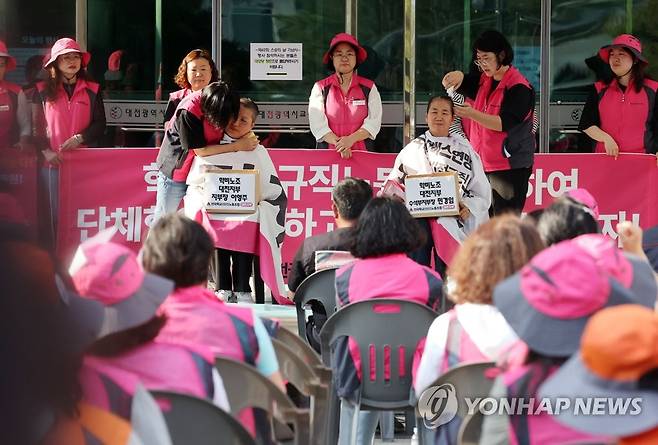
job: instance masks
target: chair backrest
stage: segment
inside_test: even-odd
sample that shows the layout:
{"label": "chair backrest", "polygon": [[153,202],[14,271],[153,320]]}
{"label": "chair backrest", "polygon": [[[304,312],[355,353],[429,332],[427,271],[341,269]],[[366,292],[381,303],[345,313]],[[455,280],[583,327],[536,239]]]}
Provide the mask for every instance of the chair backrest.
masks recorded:
{"label": "chair backrest", "polygon": [[283,327],[279,327],[276,333],[275,338],[280,341],[293,350],[295,354],[303,360],[307,364],[312,367],[323,366],[321,358],[317,352],[300,336]]}
{"label": "chair backrest", "polygon": [[[449,370],[438,378],[421,394],[420,399],[417,403],[417,424],[424,423],[423,414],[430,418],[436,418],[436,413],[431,412],[430,408],[434,405],[431,394],[444,392],[441,387],[457,397],[457,413],[448,423],[440,426],[443,430],[442,436],[451,443],[478,444],[482,422],[479,412],[469,413],[465,399],[485,398],[489,396],[494,380],[485,375],[485,371],[495,366],[495,362],[478,362],[459,365]],[[431,391],[428,398],[423,396],[426,391]],[[445,388],[449,384],[454,388]]]}
{"label": "chair backrest", "polygon": [[304,308],[310,301],[318,301],[324,308],[328,317],[336,311],[336,302],[335,279],[336,268],[328,268],[317,271],[303,280],[296,290],[294,300],[297,308],[298,328],[299,334],[302,338],[306,338],[305,312]]}
{"label": "chair backrest", "polygon": [[310,396],[312,392],[312,386],[320,383],[312,367],[308,364],[288,346],[276,338],[271,339],[279,364],[279,368],[284,380],[288,381],[300,391],[303,395]]}
{"label": "chair backrest", "polygon": [[413,356],[419,343],[426,335],[429,327],[438,314],[426,306],[411,301],[379,298],[352,303],[340,309],[327,320],[321,331],[323,362],[330,363],[330,347],[339,337],[348,336],[358,343],[361,359],[362,378],[361,385],[361,404],[363,408],[389,410],[408,407],[412,376],[412,366]]}
{"label": "chair backrest", "polygon": [[202,445],[215,445],[220,443],[230,445],[255,445],[255,441],[241,424],[230,415],[208,401],[184,394],[167,391],[150,391],[154,398],[160,403],[171,438],[173,445],[185,445],[189,444]]}
{"label": "chair backrest", "polygon": [[[495,379],[486,376],[485,371],[496,366],[494,362],[479,362],[459,365],[449,370],[434,381],[429,387],[450,384],[455,387],[459,400],[462,401],[466,398],[474,399],[488,397]],[[457,416],[463,419],[469,414],[466,403],[459,403],[458,406]]]}
{"label": "chair backrest", "polygon": [[266,411],[281,424],[293,424],[295,428],[295,444],[309,444],[309,427],[310,417],[308,409],[298,409],[286,395],[266,377],[259,373],[257,369],[244,363],[218,356],[215,361],[215,365],[221,376],[227,393],[232,414],[237,417],[244,408],[259,408]]}

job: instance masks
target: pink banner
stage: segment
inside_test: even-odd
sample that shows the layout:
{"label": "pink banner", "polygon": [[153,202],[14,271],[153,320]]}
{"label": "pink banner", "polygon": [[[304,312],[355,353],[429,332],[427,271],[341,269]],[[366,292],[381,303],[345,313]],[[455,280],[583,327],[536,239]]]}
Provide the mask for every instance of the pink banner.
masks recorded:
{"label": "pink banner", "polygon": [[[61,169],[61,196],[58,246],[61,258],[67,261],[80,241],[106,227],[117,226],[126,243],[138,248],[145,236],[152,217],[155,200],[157,169],[155,163],[156,149],[85,149],[68,153]],[[530,181],[526,211],[547,206],[557,197],[574,188],[587,188],[598,201],[601,214],[599,218],[603,233],[616,239],[615,224],[628,219],[645,228],[658,223],[658,199],[653,192],[658,184],[658,169],[655,156],[646,155],[621,155],[617,160],[600,154],[548,154],[536,156],[535,169]],[[334,152],[326,150],[287,150],[275,149],[269,151],[287,193],[286,236],[283,247],[281,268],[286,279],[295,252],[305,237],[333,230],[334,224],[331,209],[331,189],[342,177],[353,176],[366,179],[378,190],[392,166],[396,155],[358,152],[349,160],[342,159]]]}

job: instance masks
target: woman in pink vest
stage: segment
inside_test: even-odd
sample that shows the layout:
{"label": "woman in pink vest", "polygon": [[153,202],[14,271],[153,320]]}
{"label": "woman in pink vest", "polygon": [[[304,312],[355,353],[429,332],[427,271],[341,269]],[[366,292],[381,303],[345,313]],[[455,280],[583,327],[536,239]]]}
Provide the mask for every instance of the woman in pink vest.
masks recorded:
{"label": "woman in pink vest", "polygon": [[169,122],[174,115],[176,109],[181,100],[191,93],[202,89],[210,83],[220,80],[217,68],[209,52],[204,49],[194,49],[187,54],[182,61],[174,78],[174,82],[182,89],[170,93],[164,117],[165,126]]}
{"label": "woman in pink vest", "polygon": [[609,64],[614,76],[609,82],[597,81],[586,102],[578,128],[596,142],[595,152],[617,157],[619,153],[657,153],[658,103],[656,96],[658,89],[658,82],[647,78],[645,74],[648,62],[642,51],[641,41],[629,34],[622,34],[614,39],[612,43],[601,48],[598,54],[603,61]]}
{"label": "woman in pink vest", "polygon": [[310,95],[308,112],[310,128],[318,143],[318,147],[334,149],[344,158],[350,158],[353,150],[365,150],[376,137],[381,127],[382,109],[381,99],[374,82],[359,76],[355,70],[367,59],[367,52],[351,34],[339,33],[332,38],[328,50],[323,57],[323,63],[332,74],[328,77],[315,83]]}
{"label": "woman in pink vest", "polygon": [[62,161],[61,152],[81,147],[87,147],[97,143],[104,133],[106,122],[103,102],[98,83],[91,81],[86,69],[91,57],[88,52],[83,52],[77,42],[69,38],[64,38],[55,42],[48,58],[43,67],[48,73],[48,79],[36,84],[37,93],[33,97],[38,109],[43,110],[43,114],[35,123],[37,135],[47,138],[47,147],[41,151],[44,158],[40,177],[41,183],[40,190],[43,194],[43,206],[50,209],[48,225],[46,235],[54,240],[56,231],[59,193],[59,165]]}
{"label": "woman in pink vest", "polygon": [[8,53],[6,45],[3,41],[0,41],[0,149],[13,146],[19,143],[21,147],[28,145],[30,134],[31,136],[31,116],[29,107],[21,87],[4,79],[6,73],[16,68],[16,60]]}
{"label": "woman in pink vest", "polygon": [[[490,396],[498,400],[505,397],[523,399],[525,408],[484,417],[481,444],[501,444],[505,443],[537,445],[586,442],[597,438],[558,424],[546,408],[542,409],[537,389],[550,376],[578,349],[583,331],[588,320],[598,311],[605,307],[626,304],[641,305],[652,309],[655,302],[655,278],[650,270],[645,274],[646,266],[625,257],[618,249],[606,248],[610,243],[595,243],[593,237],[600,239],[600,235],[585,235],[556,244],[542,251],[517,273],[502,282],[494,289],[493,302],[519,337],[527,346],[525,350],[518,348],[500,368],[501,373],[494,383]],[[653,292],[643,291],[653,287]]]}
{"label": "woman in pink vest", "polygon": [[207,156],[222,153],[254,150],[258,144],[258,139],[251,133],[231,143],[220,145],[224,132],[224,128],[239,115],[239,96],[226,82],[218,81],[187,95],[178,105],[166,129],[164,139],[158,153],[156,161],[159,170],[157,179],[156,202],[154,216],[155,222],[164,215],[176,211],[187,190],[186,179],[195,156]]}
{"label": "woman in pink vest", "polygon": [[469,136],[470,142],[481,158],[492,188],[492,206],[489,213],[496,215],[510,210],[520,213],[524,207],[528,185],[528,180],[531,173],[536,145],[533,127],[533,113],[535,102],[535,96],[533,87],[517,68],[511,65],[514,57],[511,45],[501,33],[490,29],[481,34],[474,43],[473,48],[474,62],[481,72],[473,72],[466,75],[461,71],[453,71],[446,74],[442,80],[443,86],[447,89],[456,89],[474,102],[455,107],[455,115],[471,120]]}
{"label": "woman in pink vest", "polygon": [[[357,301],[379,298],[390,298],[408,300],[437,309],[441,303],[443,282],[435,271],[410,259],[407,254],[420,246],[425,240],[426,235],[402,202],[394,198],[378,197],[370,201],[363,210],[353,231],[350,251],[358,260],[340,268],[336,273],[337,307],[341,307]],[[333,346],[334,382],[336,391],[342,401],[339,444],[346,444],[349,440],[354,409],[353,399],[360,386],[362,372],[358,344],[348,337],[340,337]],[[379,416],[378,412],[362,411],[359,416],[357,431],[357,444],[371,444]]]}
{"label": "woman in pink vest", "polygon": [[212,351],[199,345],[183,345],[172,342],[153,341],[167,322],[167,316],[155,313],[173,288],[173,281],[143,271],[134,252],[126,247],[106,240],[115,230],[100,233],[81,244],[76,253],[69,270],[75,291],[81,296],[68,298],[70,310],[88,328],[87,335],[92,343],[87,347],[81,379],[87,402],[103,408],[112,408],[113,398],[108,392],[107,378],[123,391],[132,394],[136,389],[136,383],[141,381],[147,389],[175,391],[213,400],[220,407],[228,411],[228,404],[221,379],[215,370]]}
{"label": "woman in pink vest", "polygon": [[[455,307],[437,318],[429,329],[423,353],[415,375],[414,387],[417,397],[439,377],[453,367],[465,363],[488,361],[496,361],[501,354],[519,339],[493,304],[492,294],[496,285],[519,270],[536,254],[545,247],[535,228],[513,215],[503,215],[492,219],[477,228],[460,248],[448,270],[448,298],[455,303]],[[440,427],[437,433],[437,443],[445,444],[456,443],[460,423],[454,421]],[[510,261],[500,261],[505,256]]]}

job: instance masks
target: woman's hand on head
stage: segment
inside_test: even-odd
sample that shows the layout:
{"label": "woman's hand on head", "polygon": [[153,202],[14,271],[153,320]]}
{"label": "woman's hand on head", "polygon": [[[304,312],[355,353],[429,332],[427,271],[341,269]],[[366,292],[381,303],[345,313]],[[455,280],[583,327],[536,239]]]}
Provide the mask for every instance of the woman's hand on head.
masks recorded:
{"label": "woman's hand on head", "polygon": [[454,106],[454,112],[455,116],[462,118],[472,118],[475,110],[473,108],[468,102],[464,102],[466,103],[460,105],[456,104]]}
{"label": "woman's hand on head", "polygon": [[450,71],[443,77],[442,82],[443,87],[447,90],[450,88],[458,89],[461,85],[463,81],[464,77],[464,73],[461,71]]}

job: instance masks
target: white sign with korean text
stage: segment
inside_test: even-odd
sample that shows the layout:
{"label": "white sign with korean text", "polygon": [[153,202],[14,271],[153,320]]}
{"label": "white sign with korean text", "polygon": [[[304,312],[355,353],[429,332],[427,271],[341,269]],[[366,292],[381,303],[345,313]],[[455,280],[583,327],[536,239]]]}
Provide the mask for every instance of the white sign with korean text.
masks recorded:
{"label": "white sign with korean text", "polygon": [[204,206],[207,212],[216,213],[255,213],[259,200],[259,170],[228,170],[210,166],[205,168],[204,191]]}
{"label": "white sign with korean text", "polygon": [[424,175],[410,175],[405,178],[405,184],[406,204],[411,214],[415,217],[427,217],[454,216],[459,214],[459,186],[458,177],[455,172],[444,172]]}
{"label": "white sign with korean text", "polygon": [[250,80],[302,80],[302,43],[250,43]]}

